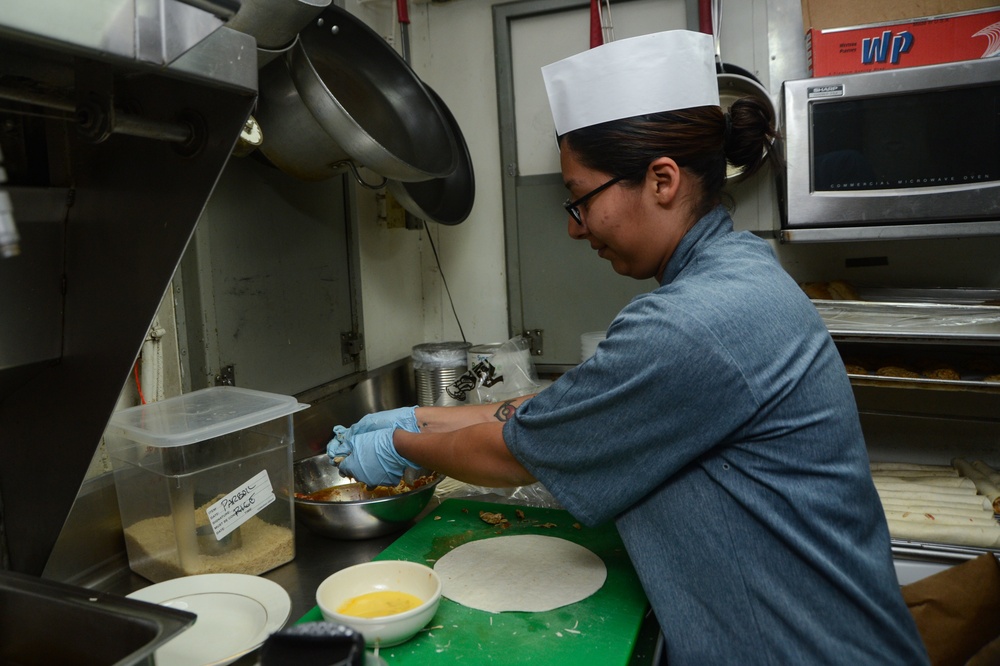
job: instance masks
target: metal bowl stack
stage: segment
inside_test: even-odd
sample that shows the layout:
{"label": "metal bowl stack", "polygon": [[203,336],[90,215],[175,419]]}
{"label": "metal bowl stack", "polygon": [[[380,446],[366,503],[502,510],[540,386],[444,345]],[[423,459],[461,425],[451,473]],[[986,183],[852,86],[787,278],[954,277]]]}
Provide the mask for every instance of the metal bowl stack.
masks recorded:
{"label": "metal bowl stack", "polygon": [[[363,485],[341,476],[338,469],[331,463],[325,452],[296,462],[293,467],[295,497],[294,501],[296,520],[318,534],[336,539],[357,540],[373,538],[402,530],[425,509],[432,498],[437,485],[445,476],[425,470],[407,470],[404,480],[411,484],[417,478],[432,476],[430,481],[407,492],[375,497],[376,493],[366,489]],[[326,502],[298,497],[315,493],[326,489],[333,489],[327,494],[332,498]]]}

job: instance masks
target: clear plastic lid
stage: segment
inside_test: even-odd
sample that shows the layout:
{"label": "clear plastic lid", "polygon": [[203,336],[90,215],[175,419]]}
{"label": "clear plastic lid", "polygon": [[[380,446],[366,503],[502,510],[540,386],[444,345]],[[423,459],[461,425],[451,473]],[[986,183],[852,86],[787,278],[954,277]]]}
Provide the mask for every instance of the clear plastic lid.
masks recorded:
{"label": "clear plastic lid", "polygon": [[164,400],[134,407],[115,412],[109,422],[108,430],[146,445],[165,448],[181,446],[220,436],[291,414],[310,406],[299,402],[294,397],[242,388],[222,386],[206,388]]}
{"label": "clear plastic lid", "polygon": [[460,341],[448,341],[444,342],[426,343],[413,346],[411,356],[415,370],[463,367],[467,367],[467,352],[472,347],[471,343]]}

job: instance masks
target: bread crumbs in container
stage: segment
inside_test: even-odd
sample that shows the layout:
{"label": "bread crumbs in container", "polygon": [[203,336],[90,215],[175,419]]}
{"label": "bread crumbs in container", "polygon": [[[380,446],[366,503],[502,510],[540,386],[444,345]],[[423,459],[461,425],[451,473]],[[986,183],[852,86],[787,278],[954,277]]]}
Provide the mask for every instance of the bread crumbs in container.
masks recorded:
{"label": "bread crumbs in container", "polygon": [[130,569],[156,583],[181,576],[210,573],[260,574],[294,559],[294,510],[292,493],[293,413],[309,407],[292,397],[234,387],[214,387],[115,412],[105,432],[105,441],[112,463]]}

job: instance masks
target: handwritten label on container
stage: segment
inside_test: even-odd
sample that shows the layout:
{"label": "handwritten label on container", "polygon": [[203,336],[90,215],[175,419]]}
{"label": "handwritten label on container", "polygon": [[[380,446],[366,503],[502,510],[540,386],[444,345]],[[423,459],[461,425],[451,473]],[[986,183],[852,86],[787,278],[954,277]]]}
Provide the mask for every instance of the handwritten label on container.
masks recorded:
{"label": "handwritten label on container", "polygon": [[275,495],[266,470],[263,470],[248,481],[227,494],[207,509],[208,518],[217,539],[221,540],[230,533],[270,504],[275,500]]}

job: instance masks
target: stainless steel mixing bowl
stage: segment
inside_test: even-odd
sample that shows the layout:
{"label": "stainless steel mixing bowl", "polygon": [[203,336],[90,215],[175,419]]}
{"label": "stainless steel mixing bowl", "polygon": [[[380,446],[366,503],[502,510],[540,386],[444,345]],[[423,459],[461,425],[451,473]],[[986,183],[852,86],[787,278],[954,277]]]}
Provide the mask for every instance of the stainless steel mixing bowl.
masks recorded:
{"label": "stainless steel mixing bowl", "polygon": [[[432,481],[405,493],[374,498],[355,482],[340,476],[338,469],[331,464],[326,452],[296,462],[293,467],[295,494],[309,494],[336,487],[333,501],[316,501],[295,497],[294,502],[296,519],[299,523],[324,536],[341,539],[356,540],[373,538],[401,530],[410,524],[424,509],[432,498],[437,485],[444,476],[435,474]],[[408,470],[407,480],[433,474],[427,470]]]}

